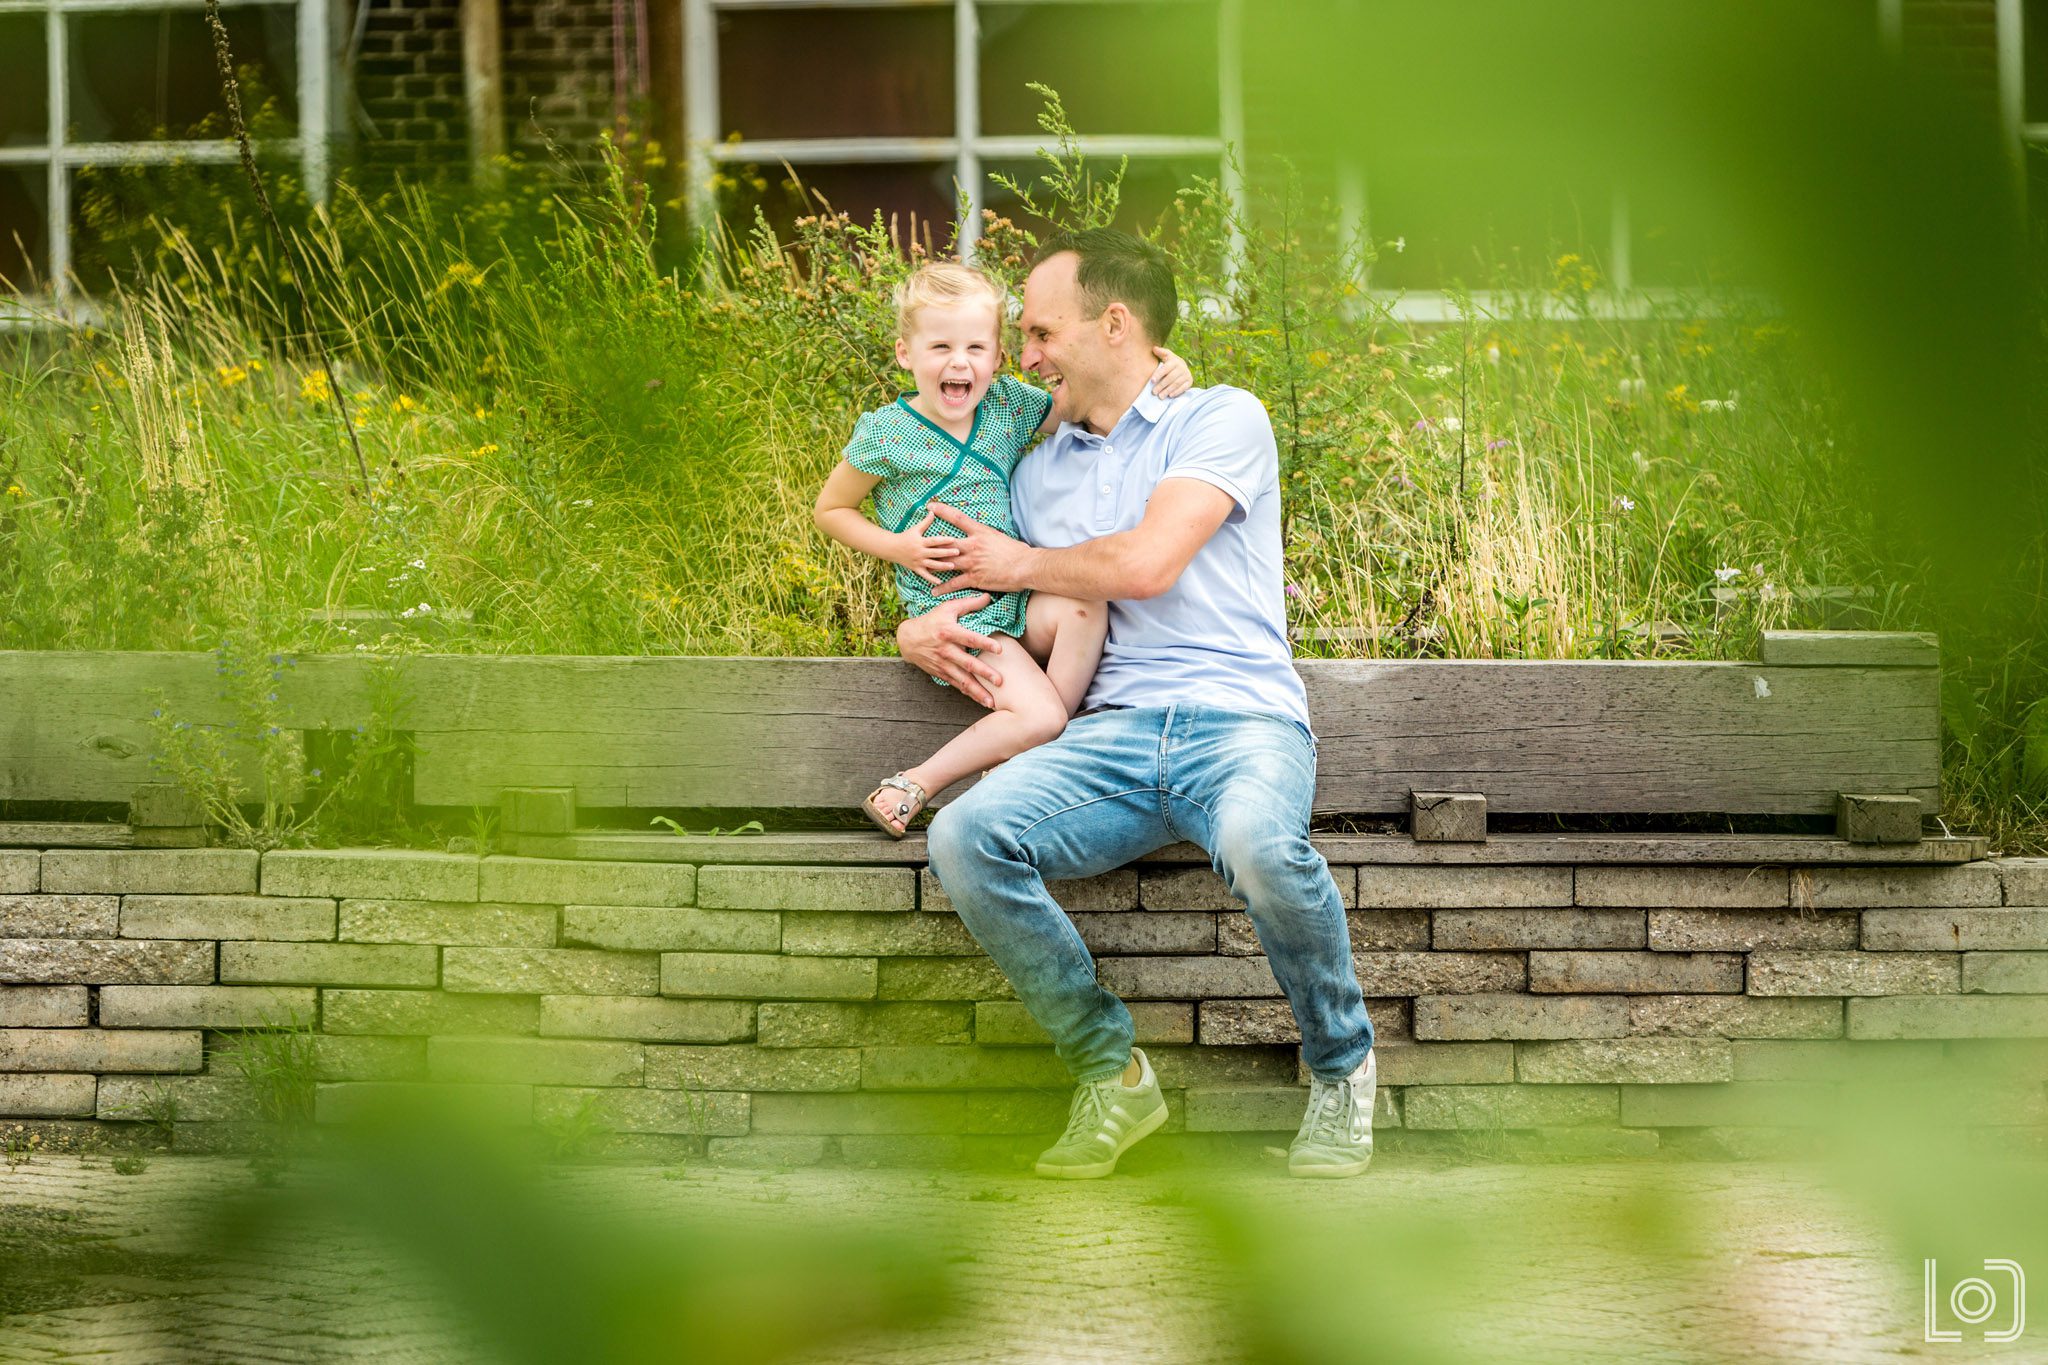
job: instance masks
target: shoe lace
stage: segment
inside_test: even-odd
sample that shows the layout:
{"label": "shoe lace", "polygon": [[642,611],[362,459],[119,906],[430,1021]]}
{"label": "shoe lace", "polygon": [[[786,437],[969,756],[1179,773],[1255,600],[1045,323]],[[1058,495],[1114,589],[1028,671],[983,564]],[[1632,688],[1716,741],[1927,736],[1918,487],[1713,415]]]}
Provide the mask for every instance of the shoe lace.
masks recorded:
{"label": "shoe lace", "polygon": [[1077,1085],[1071,1109],[1069,1123],[1060,1140],[1062,1144],[1092,1137],[1101,1124],[1107,1108],[1106,1085],[1100,1082]]}
{"label": "shoe lace", "polygon": [[1304,1124],[1305,1136],[1312,1142],[1340,1143],[1347,1137],[1352,1105],[1349,1082],[1325,1082],[1318,1080],[1313,1083],[1310,1111]]}

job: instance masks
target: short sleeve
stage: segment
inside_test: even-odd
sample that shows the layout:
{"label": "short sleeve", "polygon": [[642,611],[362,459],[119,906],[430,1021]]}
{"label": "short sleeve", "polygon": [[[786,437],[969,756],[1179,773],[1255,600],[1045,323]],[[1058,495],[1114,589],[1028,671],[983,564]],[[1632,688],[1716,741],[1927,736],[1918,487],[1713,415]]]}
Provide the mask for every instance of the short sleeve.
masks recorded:
{"label": "short sleeve", "polygon": [[1255,396],[1241,389],[1219,388],[1208,392],[1214,396],[1185,420],[1172,443],[1161,478],[1189,478],[1210,484],[1229,494],[1237,505],[1227,520],[1241,522],[1260,493],[1278,482],[1277,447],[1269,415]]}
{"label": "short sleeve", "polygon": [[996,398],[1009,413],[1014,437],[1020,449],[1027,448],[1033,443],[1053,404],[1053,394],[1007,375],[998,375],[991,386],[990,397]]}
{"label": "short sleeve", "polygon": [[842,454],[842,458],[856,470],[880,478],[886,478],[897,472],[891,444],[883,438],[887,427],[876,412],[862,414]]}

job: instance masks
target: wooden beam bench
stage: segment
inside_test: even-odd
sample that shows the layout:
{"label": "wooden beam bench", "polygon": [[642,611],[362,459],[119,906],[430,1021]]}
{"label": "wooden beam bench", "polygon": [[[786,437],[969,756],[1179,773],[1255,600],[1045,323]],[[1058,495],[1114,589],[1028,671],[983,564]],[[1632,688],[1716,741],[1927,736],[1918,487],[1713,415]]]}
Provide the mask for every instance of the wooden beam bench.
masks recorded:
{"label": "wooden beam bench", "polygon": [[[1320,742],[1317,813],[1407,817],[1417,793],[1479,798],[1490,815],[1836,815],[1844,796],[1888,798],[1891,843],[1939,808],[1938,651],[1927,636],[1848,632],[1766,633],[1757,662],[1511,661],[1300,661]],[[851,809],[877,778],[925,755],[980,714],[972,704],[893,660],[421,656],[400,661],[417,805],[497,808],[508,789],[569,789],[581,810]],[[230,720],[211,655],[0,653],[0,801],[125,802],[153,778],[147,717],[156,704],[198,725]],[[351,655],[302,658],[279,686],[289,727],[344,731],[366,722],[368,661]]]}

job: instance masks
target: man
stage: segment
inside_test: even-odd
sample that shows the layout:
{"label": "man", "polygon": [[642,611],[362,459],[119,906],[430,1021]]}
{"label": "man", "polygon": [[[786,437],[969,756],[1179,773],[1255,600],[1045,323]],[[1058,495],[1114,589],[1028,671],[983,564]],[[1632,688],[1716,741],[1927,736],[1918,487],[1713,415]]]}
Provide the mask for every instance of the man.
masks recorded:
{"label": "man", "polygon": [[[1054,390],[1059,429],[1018,466],[1011,489],[1020,542],[945,508],[938,513],[966,534],[958,546],[959,585],[994,592],[1027,588],[1110,602],[1109,642],[1084,706],[1059,739],[1011,759],[934,818],[928,856],[964,923],[1003,970],[1078,1082],[1066,1132],[1037,1162],[1040,1175],[1082,1179],[1110,1174],[1123,1151],[1165,1121],[1164,1100],[1124,1003],[1096,982],[1094,961],[1045,883],[1108,871],[1181,839],[1198,843],[1247,910],[1298,1023],[1314,1083],[1288,1162],[1294,1175],[1332,1177],[1359,1174],[1369,1163],[1376,1073],[1372,1030],[1353,967],[1340,892],[1308,838],[1316,749],[1285,631],[1277,450],[1266,411],[1251,394],[1225,386],[1196,391],[1169,404],[1149,392],[1153,345],[1165,342],[1179,311],[1172,271],[1159,248],[1118,231],[1061,234],[1043,247],[1024,288],[1022,365]],[[957,622],[985,600],[974,596],[903,623],[898,638],[904,658],[986,703],[996,670],[967,651],[991,644]]]}

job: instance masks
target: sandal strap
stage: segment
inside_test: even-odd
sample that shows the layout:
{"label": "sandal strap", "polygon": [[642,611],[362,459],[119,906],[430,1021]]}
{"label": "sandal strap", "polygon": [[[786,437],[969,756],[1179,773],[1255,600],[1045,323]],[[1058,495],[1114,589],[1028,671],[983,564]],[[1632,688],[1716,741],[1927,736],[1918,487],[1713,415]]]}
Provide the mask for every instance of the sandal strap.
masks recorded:
{"label": "sandal strap", "polygon": [[928,795],[921,785],[900,773],[893,776],[881,779],[877,785],[877,789],[888,788],[902,791],[913,798],[920,807],[928,802]]}

